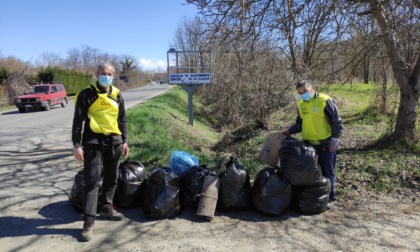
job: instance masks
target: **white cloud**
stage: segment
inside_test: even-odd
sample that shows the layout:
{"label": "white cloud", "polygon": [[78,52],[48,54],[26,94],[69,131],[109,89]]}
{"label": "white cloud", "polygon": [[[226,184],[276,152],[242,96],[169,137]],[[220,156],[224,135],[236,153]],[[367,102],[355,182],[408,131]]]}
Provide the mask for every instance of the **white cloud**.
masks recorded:
{"label": "white cloud", "polygon": [[160,72],[166,71],[166,61],[155,59],[150,59],[140,58],[139,62],[140,66],[140,67],[143,71],[147,71]]}

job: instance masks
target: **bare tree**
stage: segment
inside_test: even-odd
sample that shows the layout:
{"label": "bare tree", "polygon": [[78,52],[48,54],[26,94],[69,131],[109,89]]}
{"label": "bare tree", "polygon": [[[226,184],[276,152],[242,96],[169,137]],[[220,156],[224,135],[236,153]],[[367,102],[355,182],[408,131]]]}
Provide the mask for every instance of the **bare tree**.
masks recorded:
{"label": "bare tree", "polygon": [[37,64],[44,67],[55,66],[60,66],[63,64],[63,60],[61,56],[58,54],[44,51],[40,56],[38,62],[37,60]]}
{"label": "bare tree", "polygon": [[71,70],[80,71],[81,69],[81,54],[77,48],[72,48],[67,51],[67,57],[65,60],[65,65],[67,69]]}
{"label": "bare tree", "polygon": [[133,57],[125,55],[124,57],[123,55],[123,60],[120,61],[121,69],[121,74],[127,75],[135,69],[136,69],[137,65],[136,61]]}
{"label": "bare tree", "polygon": [[81,59],[81,68],[82,66],[81,72],[85,73],[86,74],[92,74],[96,71],[96,67],[100,62],[100,57],[102,53],[101,50],[84,45],[80,46],[82,48],[80,53]]}
{"label": "bare tree", "polygon": [[331,44],[335,43],[337,37],[341,32],[342,23],[341,16],[337,15],[334,2],[323,0],[282,1],[264,0],[220,1],[221,0],[203,1],[187,1],[194,4],[200,9],[209,31],[223,43],[230,43],[235,42],[240,44],[248,50],[252,50],[252,45],[258,40],[264,43],[268,42],[282,57],[287,57],[290,62],[290,67],[296,78],[309,77],[315,73],[310,71],[318,65],[326,64],[320,56],[327,50],[333,50]]}
{"label": "bare tree", "polygon": [[96,70],[96,66],[104,59],[102,58],[107,58],[107,54],[101,52],[101,50],[84,45],[82,45],[80,49],[76,48],[72,48],[67,51],[67,57],[64,63],[67,69],[73,70],[81,72],[85,74],[90,74],[94,75]]}
{"label": "bare tree", "polygon": [[192,72],[200,72],[200,65],[202,64],[203,56],[203,52],[208,49],[205,43],[202,24],[198,18],[192,19],[184,18],[178,26],[174,36],[173,41],[170,45],[171,48],[177,49],[175,50],[185,52],[178,55],[179,64],[187,69]]}
{"label": "bare tree", "polygon": [[121,69],[120,70],[120,81],[124,82],[126,84],[124,84],[126,88],[138,86],[140,83],[144,83],[148,82],[148,76],[138,68],[137,67],[138,64],[136,59],[133,57],[128,55],[124,55],[120,57],[120,61],[119,61]]}
{"label": "bare tree", "polygon": [[27,83],[27,79],[30,78],[28,68],[31,66],[26,62],[24,62],[14,57],[11,56],[6,58],[0,58],[0,69],[6,73],[5,79],[0,83],[1,91],[1,103],[6,105],[13,104],[13,99],[24,92],[31,86]]}
{"label": "bare tree", "polygon": [[380,29],[394,77],[400,90],[400,100],[395,128],[393,135],[395,138],[410,139],[415,139],[416,123],[420,93],[420,9],[409,0],[392,0],[388,1],[370,0],[359,0],[356,7],[360,9],[359,15],[372,15],[376,21]]}

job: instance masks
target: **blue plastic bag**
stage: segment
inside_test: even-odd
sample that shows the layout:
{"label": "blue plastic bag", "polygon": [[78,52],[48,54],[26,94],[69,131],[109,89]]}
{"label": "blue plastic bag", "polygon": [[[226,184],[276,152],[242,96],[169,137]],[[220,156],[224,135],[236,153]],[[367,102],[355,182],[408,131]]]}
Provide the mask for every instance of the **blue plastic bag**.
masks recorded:
{"label": "blue plastic bag", "polygon": [[180,177],[184,171],[194,166],[199,166],[198,159],[197,157],[184,151],[173,151],[171,154],[169,166],[178,177]]}

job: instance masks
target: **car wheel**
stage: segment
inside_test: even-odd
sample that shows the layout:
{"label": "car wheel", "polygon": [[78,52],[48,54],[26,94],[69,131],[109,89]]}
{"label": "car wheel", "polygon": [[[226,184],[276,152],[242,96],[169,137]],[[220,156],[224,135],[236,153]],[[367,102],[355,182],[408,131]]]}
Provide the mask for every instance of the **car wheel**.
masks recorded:
{"label": "car wheel", "polygon": [[45,111],[49,111],[50,109],[50,102],[47,102],[45,107],[44,108]]}
{"label": "car wheel", "polygon": [[26,112],[26,108],[18,108],[19,112],[22,113]]}
{"label": "car wheel", "polygon": [[64,98],[61,104],[61,107],[64,107],[62,108],[66,107],[67,103],[67,99],[65,98]]}

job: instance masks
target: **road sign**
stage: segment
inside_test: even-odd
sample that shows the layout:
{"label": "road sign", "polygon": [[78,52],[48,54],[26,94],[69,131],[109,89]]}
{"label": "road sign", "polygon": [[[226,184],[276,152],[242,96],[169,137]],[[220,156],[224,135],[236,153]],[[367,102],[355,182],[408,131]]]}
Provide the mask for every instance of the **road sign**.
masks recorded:
{"label": "road sign", "polygon": [[190,85],[199,84],[207,84],[211,83],[211,74],[209,73],[177,73],[173,74],[169,74],[169,83],[172,84],[181,84],[179,85],[186,84],[192,84]]}

